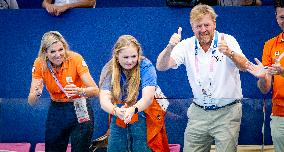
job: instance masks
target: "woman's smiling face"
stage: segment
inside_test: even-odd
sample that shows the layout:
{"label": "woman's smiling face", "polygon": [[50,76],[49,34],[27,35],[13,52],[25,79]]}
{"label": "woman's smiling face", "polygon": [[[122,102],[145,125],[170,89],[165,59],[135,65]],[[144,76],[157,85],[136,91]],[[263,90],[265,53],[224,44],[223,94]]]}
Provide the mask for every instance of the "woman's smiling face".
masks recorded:
{"label": "woman's smiling face", "polygon": [[60,66],[64,60],[65,52],[66,51],[64,47],[62,42],[59,41],[54,43],[46,50],[46,55],[49,60],[56,66]]}
{"label": "woman's smiling face", "polygon": [[138,48],[136,46],[130,45],[120,50],[117,57],[119,63],[123,69],[128,70],[129,70],[136,66],[138,62]]}

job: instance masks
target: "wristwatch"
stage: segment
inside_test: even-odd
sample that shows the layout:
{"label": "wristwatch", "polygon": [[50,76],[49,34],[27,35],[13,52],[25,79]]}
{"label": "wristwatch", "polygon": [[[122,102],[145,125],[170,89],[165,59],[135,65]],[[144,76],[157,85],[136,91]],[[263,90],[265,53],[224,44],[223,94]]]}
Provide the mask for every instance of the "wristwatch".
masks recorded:
{"label": "wristwatch", "polygon": [[134,110],[135,108],[134,113],[135,114],[136,114],[140,111],[138,111],[138,107],[134,106]]}

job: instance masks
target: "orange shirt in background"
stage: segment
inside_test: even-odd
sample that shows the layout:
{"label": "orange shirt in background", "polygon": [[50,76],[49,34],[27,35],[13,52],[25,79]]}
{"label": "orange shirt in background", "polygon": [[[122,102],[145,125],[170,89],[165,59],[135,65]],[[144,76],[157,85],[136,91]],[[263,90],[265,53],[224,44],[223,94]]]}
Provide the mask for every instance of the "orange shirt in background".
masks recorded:
{"label": "orange shirt in background", "polygon": [[[283,33],[280,33],[279,35],[267,41],[264,46],[262,58],[262,62],[264,66],[270,66],[275,63],[275,59],[277,59],[284,51],[284,42]],[[275,75],[273,79],[273,81],[272,88],[273,86],[272,93],[272,105],[273,103],[272,110],[272,115],[277,116],[284,116],[284,77],[283,77],[279,75]],[[284,58],[282,58],[280,62],[281,66],[284,67]]]}
{"label": "orange shirt in background", "polygon": [[[69,83],[71,78],[74,84],[78,87],[82,87],[84,86],[82,81],[80,77],[83,74],[89,71],[88,67],[83,58],[80,54],[70,51],[67,52],[68,56],[67,59],[63,61],[62,68],[58,71],[53,70],[56,76],[63,88],[67,85],[67,79],[69,79]],[[40,58],[37,58],[34,63],[32,73],[32,78],[40,79],[44,79],[43,80],[52,100],[55,101],[65,102],[71,100],[66,97],[66,96],[62,90],[60,90],[49,69],[47,66],[46,61],[44,61]],[[77,98],[80,96],[76,96],[72,98]]]}

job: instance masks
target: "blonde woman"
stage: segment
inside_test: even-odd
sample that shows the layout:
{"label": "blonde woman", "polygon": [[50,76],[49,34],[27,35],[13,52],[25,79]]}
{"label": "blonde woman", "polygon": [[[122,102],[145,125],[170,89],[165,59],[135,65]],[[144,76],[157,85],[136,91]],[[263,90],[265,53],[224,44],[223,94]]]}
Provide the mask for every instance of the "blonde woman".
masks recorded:
{"label": "blonde woman", "polygon": [[147,144],[146,121],[144,110],[150,106],[154,97],[157,84],[157,77],[155,68],[149,60],[143,56],[141,47],[137,40],[132,35],[121,35],[118,39],[114,46],[111,60],[105,65],[102,71],[100,81],[100,103],[103,110],[112,115],[110,127],[110,136],[108,140],[108,152],[122,152],[129,151],[136,152],[140,151],[147,152],[151,151]]}
{"label": "blonde woman", "polygon": [[51,103],[48,110],[48,114],[46,122],[45,143],[45,150],[55,152],[65,152],[70,138],[71,138],[72,151],[87,151],[92,139],[93,131],[93,114],[91,106],[86,99],[98,95],[99,90],[95,82],[91,76],[87,65],[81,55],[70,50],[66,41],[60,33],[56,31],[50,31],[43,35],[39,52],[32,69],[32,79],[30,91],[28,98],[29,104],[33,105],[41,96],[44,84],[51,97]]}

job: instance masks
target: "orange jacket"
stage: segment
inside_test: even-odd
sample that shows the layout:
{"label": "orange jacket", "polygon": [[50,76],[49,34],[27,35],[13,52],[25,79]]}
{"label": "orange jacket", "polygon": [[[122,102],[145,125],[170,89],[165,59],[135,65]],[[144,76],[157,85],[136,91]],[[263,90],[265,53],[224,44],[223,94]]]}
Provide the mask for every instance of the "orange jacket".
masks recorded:
{"label": "orange jacket", "polygon": [[147,143],[151,150],[155,152],[170,152],[168,142],[166,131],[165,122],[165,118],[166,112],[162,110],[156,99],[154,99],[151,105],[145,110],[144,111],[146,114],[147,135]]}

